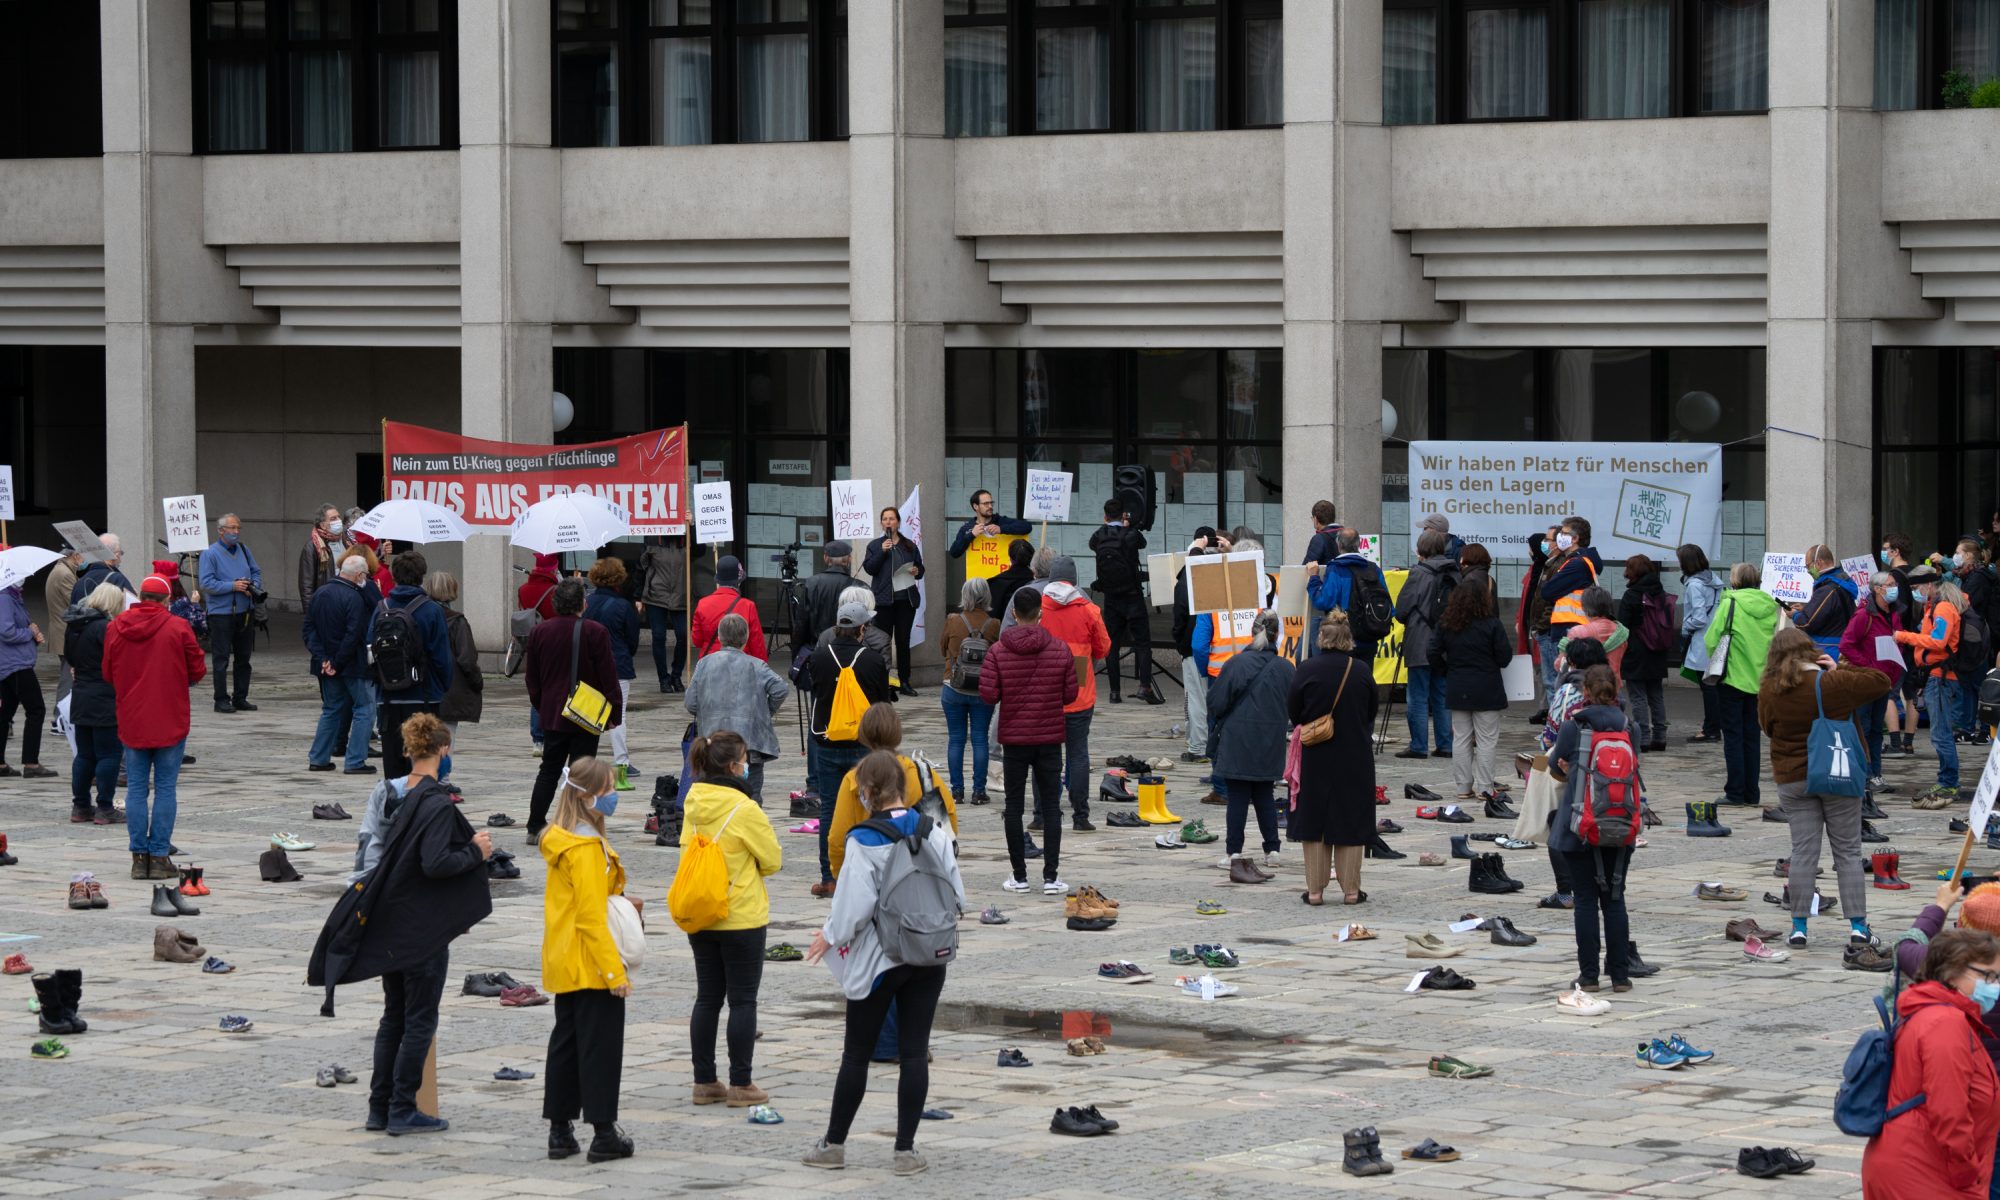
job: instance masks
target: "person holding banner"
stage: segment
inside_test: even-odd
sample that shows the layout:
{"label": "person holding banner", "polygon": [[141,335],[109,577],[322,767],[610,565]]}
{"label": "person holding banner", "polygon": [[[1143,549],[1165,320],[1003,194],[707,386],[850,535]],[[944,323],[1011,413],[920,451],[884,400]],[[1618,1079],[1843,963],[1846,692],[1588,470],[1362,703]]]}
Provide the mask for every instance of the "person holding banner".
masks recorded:
{"label": "person holding banner", "polygon": [[1908,570],[1906,578],[1924,606],[1920,623],[1913,629],[1899,631],[1893,636],[1899,644],[1913,648],[1916,670],[1924,675],[1923,696],[1931,722],[1931,739],[1938,758],[1937,783],[1915,799],[1925,809],[1941,808],[1958,796],[1959,766],[1955,734],[1958,681],[1950,662],[1959,648],[1964,597],[1958,586],[1924,563]]}
{"label": "person holding banner", "polygon": [[[640,602],[649,626],[653,659],[662,693],[674,693],[682,691],[688,644],[688,609],[686,593],[684,548],[680,537],[659,537],[643,551],[640,568],[642,579]],[[674,632],[675,642],[670,668],[665,643],[669,628]]]}
{"label": "person holding banner", "polygon": [[862,569],[869,574],[876,602],[875,624],[893,637],[895,655],[893,684],[903,696],[918,696],[911,677],[910,640],[919,605],[919,593],[914,583],[925,575],[920,546],[901,534],[901,513],[894,506],[883,508],[879,514],[884,535],[868,543]]}
{"label": "person holding banner", "polygon": [[1270,876],[1257,869],[1255,857],[1244,852],[1248,813],[1255,810],[1264,866],[1276,866],[1281,845],[1274,799],[1275,782],[1284,776],[1289,720],[1288,701],[1295,671],[1291,661],[1276,652],[1281,626],[1275,611],[1258,611],[1251,624],[1251,640],[1244,650],[1232,656],[1214,681],[1209,695],[1213,775],[1227,799],[1225,858],[1221,864],[1229,870],[1232,882],[1252,884],[1269,881]]}
{"label": "person holding banner", "polygon": [[973,541],[979,538],[1007,535],[1024,536],[1032,532],[1033,526],[1024,519],[1003,517],[996,515],[994,499],[990,491],[982,489],[971,494],[971,505],[974,515],[961,526],[949,549],[949,556],[955,559],[963,557]]}

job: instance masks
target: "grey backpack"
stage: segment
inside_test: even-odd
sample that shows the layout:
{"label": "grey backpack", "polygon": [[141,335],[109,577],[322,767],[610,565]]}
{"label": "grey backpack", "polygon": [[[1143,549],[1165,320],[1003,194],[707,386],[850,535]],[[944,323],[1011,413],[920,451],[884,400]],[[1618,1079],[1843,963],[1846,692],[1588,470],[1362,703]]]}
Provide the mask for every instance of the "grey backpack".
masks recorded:
{"label": "grey backpack", "polygon": [[915,834],[906,835],[887,819],[872,819],[856,827],[876,830],[890,840],[891,851],[878,888],[877,908],[872,922],[885,957],[897,965],[943,967],[955,959],[958,943],[957,923],[961,912],[949,862],[929,837],[936,825],[927,817],[919,817]]}

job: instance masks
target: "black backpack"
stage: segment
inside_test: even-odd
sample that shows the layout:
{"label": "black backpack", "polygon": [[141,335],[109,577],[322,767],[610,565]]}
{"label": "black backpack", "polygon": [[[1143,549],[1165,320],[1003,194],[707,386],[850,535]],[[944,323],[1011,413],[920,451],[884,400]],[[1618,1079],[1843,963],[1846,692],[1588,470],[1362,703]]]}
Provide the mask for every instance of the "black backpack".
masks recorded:
{"label": "black backpack", "polygon": [[429,602],[427,597],[418,596],[403,608],[390,607],[386,599],[379,605],[374,634],[367,650],[375,681],[384,692],[405,692],[421,686],[426,676],[426,659],[422,637],[413,615],[418,606]]}
{"label": "black backpack", "polygon": [[1095,536],[1096,584],[1098,590],[1106,595],[1136,591],[1140,582],[1134,554],[1128,547],[1124,530],[1107,526]]}
{"label": "black backpack", "polygon": [[1434,630],[1438,628],[1445,608],[1458,581],[1456,576],[1439,569],[1429,568],[1420,564],[1420,569],[1431,569],[1436,577],[1436,583],[1427,601],[1422,616],[1426,623]]}
{"label": "black backpack", "polygon": [[1957,648],[1951,653],[1945,665],[1958,679],[1969,683],[1983,678],[1993,662],[1990,633],[1986,620],[1968,604],[1960,619],[1960,635]]}
{"label": "black backpack", "polygon": [[1369,564],[1362,564],[1350,570],[1350,606],[1348,614],[1351,631],[1358,642],[1375,643],[1385,639],[1393,632],[1395,607],[1380,571]]}

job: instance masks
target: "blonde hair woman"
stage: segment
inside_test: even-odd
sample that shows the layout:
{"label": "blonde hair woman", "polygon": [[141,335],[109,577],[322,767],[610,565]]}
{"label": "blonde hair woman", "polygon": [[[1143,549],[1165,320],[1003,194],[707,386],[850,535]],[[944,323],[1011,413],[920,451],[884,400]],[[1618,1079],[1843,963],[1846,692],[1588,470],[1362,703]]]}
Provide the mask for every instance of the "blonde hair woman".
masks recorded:
{"label": "blonde hair woman", "polygon": [[632,989],[607,921],[608,899],[625,891],[626,874],[606,835],[606,820],[618,806],[611,766],[593,756],[577,758],[564,769],[539,847],[548,868],[542,960],[543,985],[555,998],[555,1022],[547,1049],[543,1114],[549,1122],[548,1155],[553,1159],[569,1158],[580,1150],[572,1127],[580,1112],[596,1132],[587,1152],[591,1163],[631,1156],[634,1145],[616,1125],[622,1066],[626,1000]]}

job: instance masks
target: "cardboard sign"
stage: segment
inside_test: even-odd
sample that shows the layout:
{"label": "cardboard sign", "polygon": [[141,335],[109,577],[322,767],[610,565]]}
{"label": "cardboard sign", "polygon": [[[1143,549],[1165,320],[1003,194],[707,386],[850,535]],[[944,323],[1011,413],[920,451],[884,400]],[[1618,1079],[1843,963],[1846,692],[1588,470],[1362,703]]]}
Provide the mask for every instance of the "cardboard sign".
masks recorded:
{"label": "cardboard sign", "polygon": [[1770,595],[1781,603],[1804,603],[1810,599],[1814,579],[1806,568],[1804,554],[1766,553],[1763,557],[1761,590]]}
{"label": "cardboard sign", "polygon": [[1310,615],[1311,607],[1310,594],[1315,581],[1310,577],[1306,565],[1285,564],[1280,566],[1277,592],[1274,607],[1281,618],[1291,616],[1305,617]]}
{"label": "cardboard sign", "polygon": [[1253,613],[1262,606],[1267,582],[1265,574],[1263,552],[1259,550],[1204,556],[1190,560],[1187,567],[1190,592],[1190,612],[1209,613],[1248,609]]}
{"label": "cardboard sign", "polygon": [[1146,560],[1151,606],[1171,605],[1178,575],[1188,556],[1182,552],[1149,555]]}
{"label": "cardboard sign", "polygon": [[73,548],[83,555],[85,562],[108,561],[110,556],[103,544],[84,522],[78,521],[54,523],[53,529]]}
{"label": "cardboard sign", "polygon": [[0,521],[11,521],[16,519],[12,469],[10,465],[0,465]]}
{"label": "cardboard sign", "polygon": [[164,498],[165,535],[168,550],[173,553],[198,553],[207,549],[211,542],[208,532],[204,495]]}
{"label": "cardboard sign", "polygon": [[1071,472],[1030,469],[1026,473],[1026,486],[1021,515],[1023,519],[1033,521],[1065,521],[1069,519],[1071,493],[1074,477]]}
{"label": "cardboard sign", "polygon": [[1841,569],[1856,585],[1863,599],[1866,598],[1870,585],[1870,578],[1876,569],[1875,559],[1866,555],[1841,560]]}
{"label": "cardboard sign", "polygon": [[865,543],[878,535],[879,527],[873,503],[871,479],[837,481],[829,485],[831,504],[833,535],[834,539]]}
{"label": "cardboard sign", "polygon": [[733,541],[733,507],[730,484],[726,481],[712,483],[698,483],[693,487],[696,519],[696,544],[706,544]]}

